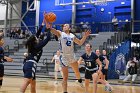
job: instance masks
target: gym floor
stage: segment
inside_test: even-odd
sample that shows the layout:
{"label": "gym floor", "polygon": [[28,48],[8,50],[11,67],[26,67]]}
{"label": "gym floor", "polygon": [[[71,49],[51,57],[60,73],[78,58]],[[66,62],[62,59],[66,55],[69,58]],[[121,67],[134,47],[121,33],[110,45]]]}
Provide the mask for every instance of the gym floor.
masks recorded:
{"label": "gym floor", "polygon": [[[62,93],[61,79],[57,85],[55,84],[54,83],[54,79],[47,79],[43,78],[42,80],[42,78],[38,78],[37,81],[37,93]],[[3,86],[0,90],[0,93],[19,93],[19,90],[21,85],[23,81],[23,78],[21,77],[17,77],[5,76],[4,79]],[[113,92],[114,93],[140,93],[140,88],[138,86],[124,85],[119,84],[118,86],[118,84],[114,85],[114,84],[112,85],[114,89]],[[77,84],[73,81],[70,81],[69,79],[68,86],[68,92],[71,93],[84,93],[84,88],[79,87],[81,86],[75,85]],[[108,93],[108,92],[104,90],[104,85],[100,84],[98,84],[98,86],[97,93]],[[92,88],[92,83],[90,83],[90,89],[89,87],[90,92],[88,93],[92,93],[93,89]],[[30,89],[29,91],[30,86],[29,86],[25,93],[30,93]],[[110,81],[111,83],[113,82],[117,82],[115,81]]]}

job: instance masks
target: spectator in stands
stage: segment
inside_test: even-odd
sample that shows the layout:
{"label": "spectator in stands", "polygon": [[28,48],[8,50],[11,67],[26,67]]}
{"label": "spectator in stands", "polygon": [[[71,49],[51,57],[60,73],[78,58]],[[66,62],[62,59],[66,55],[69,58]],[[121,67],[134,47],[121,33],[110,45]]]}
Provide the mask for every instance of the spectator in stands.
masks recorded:
{"label": "spectator in stands", "polygon": [[112,22],[114,27],[114,31],[117,31],[118,29],[118,20],[115,15],[113,19],[112,20]]}
{"label": "spectator in stands", "polygon": [[25,31],[22,30],[22,33],[24,39],[25,37]]}
{"label": "spectator in stands", "polygon": [[7,34],[5,35],[8,37],[10,37],[10,30],[8,28],[6,31]]}
{"label": "spectator in stands", "polygon": [[88,23],[86,23],[82,25],[82,27],[83,31],[87,31],[85,30],[89,29]]}
{"label": "spectator in stands", "polygon": [[138,61],[136,57],[133,57],[133,61],[137,63],[138,63]]}
{"label": "spectator in stands", "polygon": [[10,34],[10,39],[13,38],[14,38],[15,34],[15,33],[14,29],[11,29]]}
{"label": "spectator in stands", "polygon": [[135,80],[137,76],[137,63],[133,60],[129,61],[128,60],[127,66],[126,66],[128,70],[128,76],[122,81],[125,82],[132,77],[132,78],[131,82],[132,80],[132,84]]}
{"label": "spectator in stands", "polygon": [[25,30],[25,35],[26,39],[30,36],[30,32],[27,30]]}
{"label": "spectator in stands", "polygon": [[17,39],[18,39],[20,34],[20,31],[17,27],[15,30],[15,34],[14,38]]}

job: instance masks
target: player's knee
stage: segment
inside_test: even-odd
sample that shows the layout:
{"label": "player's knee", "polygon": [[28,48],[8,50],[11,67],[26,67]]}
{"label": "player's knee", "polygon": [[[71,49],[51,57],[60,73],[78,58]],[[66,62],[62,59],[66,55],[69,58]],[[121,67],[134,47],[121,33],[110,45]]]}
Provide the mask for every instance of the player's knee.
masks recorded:
{"label": "player's knee", "polygon": [[63,81],[67,81],[68,79],[68,77],[67,76],[63,76]]}
{"label": "player's knee", "polygon": [[96,84],[97,84],[97,80],[94,80],[93,83]]}

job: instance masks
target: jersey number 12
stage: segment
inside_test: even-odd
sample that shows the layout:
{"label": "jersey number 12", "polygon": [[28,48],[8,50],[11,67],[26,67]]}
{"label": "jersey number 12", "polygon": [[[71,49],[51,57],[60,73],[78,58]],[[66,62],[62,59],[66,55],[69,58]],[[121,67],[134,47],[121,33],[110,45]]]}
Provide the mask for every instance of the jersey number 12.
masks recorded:
{"label": "jersey number 12", "polygon": [[67,41],[66,44],[67,46],[71,46],[71,41]]}

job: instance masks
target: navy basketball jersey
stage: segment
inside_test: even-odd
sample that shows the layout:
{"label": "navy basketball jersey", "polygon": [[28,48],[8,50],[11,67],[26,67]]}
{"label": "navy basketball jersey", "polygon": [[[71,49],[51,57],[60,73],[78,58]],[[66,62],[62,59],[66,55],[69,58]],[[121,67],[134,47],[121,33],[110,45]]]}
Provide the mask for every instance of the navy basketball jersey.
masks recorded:
{"label": "navy basketball jersey", "polygon": [[3,62],[4,58],[4,50],[1,46],[0,48],[0,62]]}
{"label": "navy basketball jersey", "polygon": [[105,59],[101,54],[99,57],[100,62],[101,60],[102,66],[102,67],[106,67],[104,66],[106,65],[104,61]]}
{"label": "navy basketball jersey", "polygon": [[98,57],[95,53],[91,52],[91,55],[87,55],[86,53],[81,56],[83,59],[85,63],[86,68],[91,69],[98,67],[97,66],[96,59],[98,59]]}

